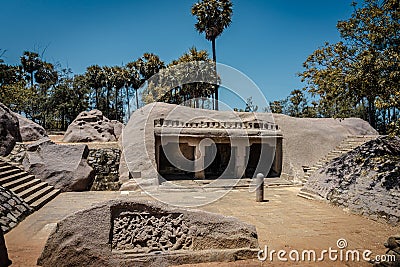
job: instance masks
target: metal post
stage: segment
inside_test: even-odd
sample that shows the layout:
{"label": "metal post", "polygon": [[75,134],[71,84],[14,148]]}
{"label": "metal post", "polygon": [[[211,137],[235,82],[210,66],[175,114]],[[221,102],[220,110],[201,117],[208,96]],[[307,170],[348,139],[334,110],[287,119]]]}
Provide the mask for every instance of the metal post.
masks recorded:
{"label": "metal post", "polygon": [[263,202],[264,200],[264,175],[262,173],[258,173],[256,177],[256,202]]}

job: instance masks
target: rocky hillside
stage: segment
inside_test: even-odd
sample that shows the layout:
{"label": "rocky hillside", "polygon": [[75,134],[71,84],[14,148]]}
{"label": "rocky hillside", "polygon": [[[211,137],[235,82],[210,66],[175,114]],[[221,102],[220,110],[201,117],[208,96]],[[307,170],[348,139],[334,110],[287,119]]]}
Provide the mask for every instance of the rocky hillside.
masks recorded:
{"label": "rocky hillside", "polygon": [[312,175],[302,190],[305,192],[314,194],[334,204],[349,208],[352,211],[369,217],[373,219],[383,219],[392,224],[398,224],[400,220],[400,138],[379,137],[347,153],[340,157],[335,159]]}

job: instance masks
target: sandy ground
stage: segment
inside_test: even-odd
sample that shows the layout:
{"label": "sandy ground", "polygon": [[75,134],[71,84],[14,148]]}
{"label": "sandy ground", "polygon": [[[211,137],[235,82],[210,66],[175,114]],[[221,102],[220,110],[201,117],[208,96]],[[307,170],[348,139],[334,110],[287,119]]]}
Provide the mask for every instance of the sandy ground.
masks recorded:
{"label": "sandy ground", "polygon": [[[318,254],[325,249],[337,249],[336,241],[343,237],[347,242],[347,247],[343,250],[371,250],[374,255],[384,254],[385,250],[383,244],[389,236],[400,234],[400,226],[394,227],[359,216],[348,213],[342,209],[322,202],[306,200],[296,196],[299,187],[270,188],[265,191],[265,196],[268,201],[259,203],[254,201],[254,193],[249,193],[248,189],[235,189],[221,199],[199,208],[207,211],[219,213],[230,216],[234,216],[244,221],[255,225],[257,229],[260,247],[265,248],[266,244],[269,249],[290,251],[295,250],[300,251],[314,249]],[[36,261],[39,256],[49,234],[57,221],[75,211],[89,207],[96,203],[117,198],[128,198],[133,199],[149,197],[139,192],[131,192],[125,195],[118,192],[84,192],[80,193],[63,193],[40,210],[31,215],[5,236],[10,258],[13,262],[13,266],[36,266]],[[324,262],[281,262],[277,260],[261,262],[257,259],[225,263],[211,263],[184,265],[183,266],[298,266],[372,266],[365,262],[330,261],[326,256]],[[176,191],[170,197],[176,197]]]}

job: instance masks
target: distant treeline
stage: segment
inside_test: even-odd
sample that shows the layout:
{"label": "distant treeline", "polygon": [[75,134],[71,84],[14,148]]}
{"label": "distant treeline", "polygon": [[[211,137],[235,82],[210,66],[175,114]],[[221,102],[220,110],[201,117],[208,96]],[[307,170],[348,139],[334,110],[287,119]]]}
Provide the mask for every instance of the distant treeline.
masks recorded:
{"label": "distant treeline", "polygon": [[[0,60],[0,101],[16,112],[22,114],[40,124],[47,129],[64,130],[81,111],[92,109],[100,109],[107,118],[123,121],[132,111],[129,105],[130,99],[136,95],[135,108],[142,102],[147,103],[154,101],[161,101],[179,104],[183,102],[194,107],[200,107],[199,100],[191,101],[191,99],[197,98],[203,99],[202,108],[209,97],[213,96],[216,85],[194,84],[174,88],[173,93],[169,93],[156,98],[152,96],[151,86],[144,91],[140,100],[137,91],[144,82],[167,66],[156,54],[146,53],[135,61],[130,62],[122,66],[89,66],[84,74],[74,75],[70,69],[63,68],[58,64],[53,64],[46,61],[36,52],[25,51],[20,58],[20,65],[9,65]],[[211,62],[207,52],[203,50],[199,51],[193,47],[179,58],[171,62],[168,66],[194,61],[202,61]],[[206,106],[211,106],[209,101]]]}
{"label": "distant treeline", "polygon": [[[121,121],[129,116],[132,111],[128,102],[135,95],[136,108],[139,104],[138,88],[161,69],[168,76],[163,76],[154,83],[150,81],[141,96],[141,103],[160,101],[197,107],[218,109],[218,83],[219,78],[215,70],[215,40],[231,22],[232,4],[229,0],[202,0],[192,6],[192,14],[197,17],[196,29],[212,42],[213,52],[213,61],[204,50],[199,51],[194,47],[177,59],[166,65],[156,54],[146,53],[137,59],[123,66],[89,66],[84,74],[74,76],[71,71],[43,60],[38,53],[24,51],[19,65],[9,65],[1,61],[2,52],[0,49],[0,101],[16,111],[39,123],[46,128],[64,130],[68,125],[81,111],[93,108],[101,110],[107,117]],[[304,70],[298,75],[305,84],[304,88],[293,90],[286,99],[270,102],[270,111],[278,113],[283,113],[297,117],[358,117],[366,120],[381,133],[400,134],[400,5],[398,0],[365,0],[359,5],[353,1],[354,11],[349,19],[336,23],[342,40],[334,44],[327,43],[312,53],[303,64]],[[185,71],[170,71],[166,67],[194,61],[202,61],[209,62],[206,73],[217,82],[213,84],[201,83],[179,84],[175,80],[184,79]],[[245,111],[257,111],[251,97],[247,101]],[[203,10],[220,14],[219,16],[208,16]],[[167,84],[177,84],[170,90],[164,91]],[[194,72],[198,71],[193,64]],[[311,101],[306,98],[311,95]]]}

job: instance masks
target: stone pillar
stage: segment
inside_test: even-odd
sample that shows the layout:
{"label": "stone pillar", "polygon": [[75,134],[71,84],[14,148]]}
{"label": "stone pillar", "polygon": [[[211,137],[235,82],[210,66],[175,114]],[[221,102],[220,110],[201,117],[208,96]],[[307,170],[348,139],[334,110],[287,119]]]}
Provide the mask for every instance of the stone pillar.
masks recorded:
{"label": "stone pillar", "polygon": [[161,142],[159,137],[156,137],[155,144],[155,157],[157,168],[157,172],[161,171],[160,170],[160,148]]}
{"label": "stone pillar", "polygon": [[282,146],[283,141],[282,137],[278,137],[277,139],[276,137],[276,143],[274,160],[272,168],[276,172],[279,177],[282,171],[283,151],[282,152],[283,147]]}
{"label": "stone pillar", "polygon": [[258,173],[256,177],[256,202],[263,202],[264,200],[264,175],[262,173]]}
{"label": "stone pillar", "polygon": [[237,148],[236,151],[236,156],[235,163],[236,169],[235,178],[241,178],[244,176],[246,168],[247,163],[246,160],[246,146],[245,142],[240,142],[236,141],[235,143]]}
{"label": "stone pillar", "polygon": [[195,147],[195,178],[198,179],[205,179],[204,164],[205,151],[205,147],[200,145],[200,142],[196,142]]}

